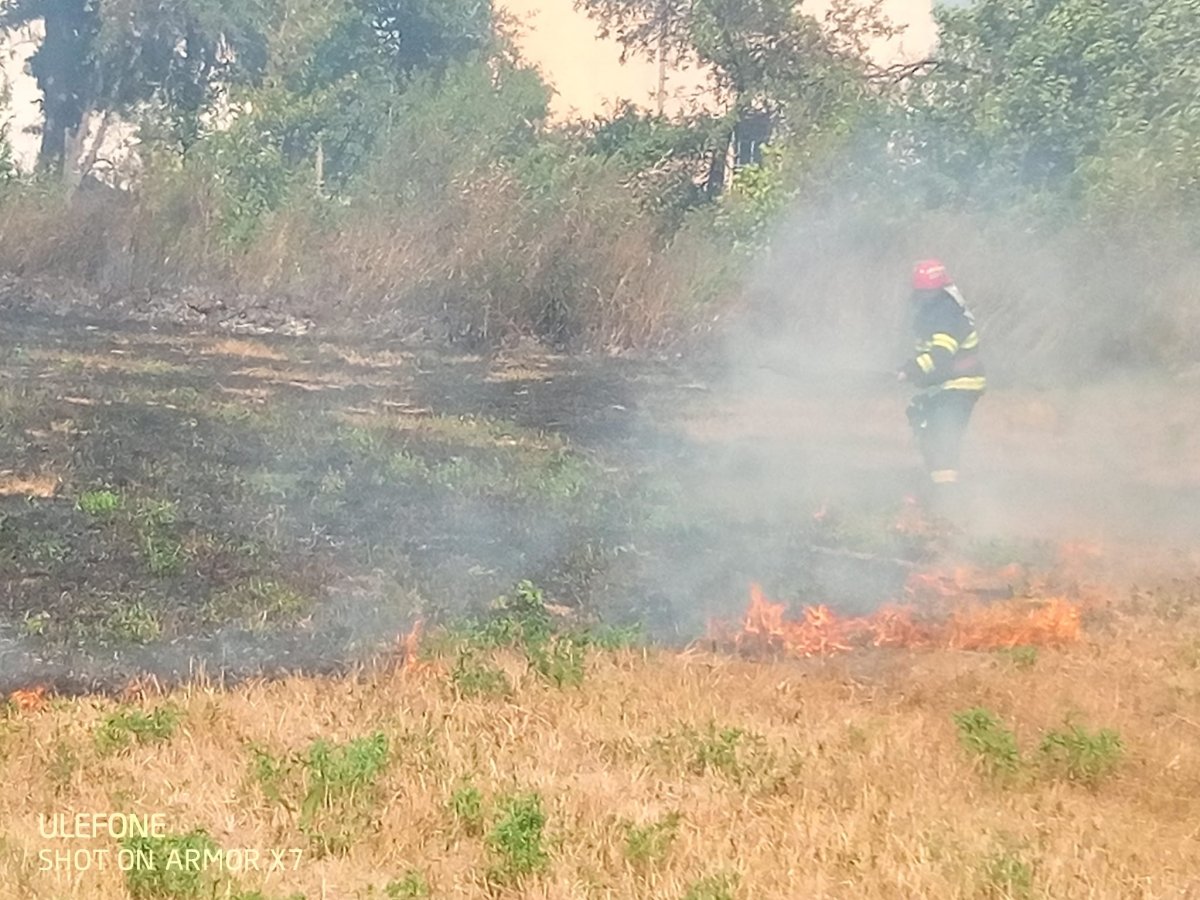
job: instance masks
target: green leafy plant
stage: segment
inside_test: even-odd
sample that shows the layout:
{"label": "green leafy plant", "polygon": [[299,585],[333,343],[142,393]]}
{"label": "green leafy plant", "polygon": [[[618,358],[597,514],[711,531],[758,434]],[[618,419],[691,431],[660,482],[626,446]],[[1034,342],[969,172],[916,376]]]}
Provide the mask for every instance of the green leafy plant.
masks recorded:
{"label": "green leafy plant", "polygon": [[94,518],[101,519],[111,519],[123,506],[123,500],[120,495],[112,491],[105,489],[86,492],[80,496],[76,504],[77,508]]}
{"label": "green leafy plant", "polygon": [[559,635],[539,644],[532,644],[527,647],[527,656],[534,671],[544,679],[559,688],[577,686],[583,683],[585,674],[586,646],[567,635]]}
{"label": "green leafy plant", "polygon": [[507,674],[501,669],[480,658],[477,653],[469,649],[461,649],[450,672],[451,684],[456,694],[462,698],[506,698],[512,695],[513,689]]}
{"label": "green leafy plant", "polygon": [[1015,735],[1011,730],[1003,726],[993,712],[982,708],[975,708],[955,715],[954,720],[957,726],[960,740],[967,749],[972,752],[991,775],[1013,775],[1019,770],[1022,762]]}
{"label": "green leafy plant", "polygon": [[95,738],[98,751],[103,754],[113,753],[127,749],[134,744],[148,744],[166,741],[173,737],[182,721],[182,711],[171,705],[165,705],[147,713],[137,709],[118,710],[107,717],[97,731]]}
{"label": "green leafy plant", "polygon": [[1043,737],[1039,749],[1042,764],[1049,773],[1079,783],[1094,787],[1117,768],[1123,756],[1124,746],[1118,733],[1110,729],[1101,729],[1092,733],[1078,725],[1070,725],[1064,729],[1050,731]]}
{"label": "green leafy plant", "polygon": [[448,805],[452,816],[465,833],[472,836],[482,836],[484,826],[483,803],[482,795],[478,789],[470,784],[465,784],[456,788],[451,794]]}
{"label": "green leafy plant", "polygon": [[489,881],[501,884],[510,884],[542,871],[549,865],[549,855],[546,849],[544,831],[547,820],[540,795],[536,793],[524,793],[501,798],[499,805],[500,815],[487,836],[485,844],[494,861],[488,872]]}
{"label": "green leafy plant", "polygon": [[721,873],[721,874],[706,876],[690,884],[681,900],[734,900],[737,887],[740,882],[740,877],[735,873]]}
{"label": "green leafy plant", "polygon": [[1005,655],[1009,658],[1015,667],[1022,670],[1027,670],[1032,668],[1036,665],[1039,655],[1037,646],[1021,646],[1009,649],[1005,651]]}
{"label": "green leafy plant", "polygon": [[390,760],[389,740],[381,731],[337,746],[319,739],[311,745],[302,760],[305,793],[300,809],[300,827],[320,852],[345,852],[352,844],[357,832],[368,825],[373,804],[373,788]]}
{"label": "green leafy plant", "polygon": [[188,900],[192,898],[208,898],[217,888],[219,867],[204,865],[206,855],[218,854],[220,848],[203,829],[197,829],[183,835],[170,835],[161,837],[141,836],[127,838],[122,841],[122,847],[137,864],[130,867],[125,873],[126,886],[133,900]]}
{"label": "green leafy plant", "polygon": [[422,900],[431,896],[430,888],[426,879],[420,872],[411,869],[399,878],[388,883],[384,890],[387,900]]}
{"label": "green leafy plant", "polygon": [[643,825],[629,824],[625,826],[624,853],[627,860],[635,866],[641,867],[660,862],[665,858],[677,836],[681,815],[675,811],[660,820]]}
{"label": "green leafy plant", "polygon": [[989,900],[1030,900],[1033,895],[1034,873],[1032,865],[1025,861],[1014,849],[1006,849],[997,852],[985,859],[980,870],[980,894]]}

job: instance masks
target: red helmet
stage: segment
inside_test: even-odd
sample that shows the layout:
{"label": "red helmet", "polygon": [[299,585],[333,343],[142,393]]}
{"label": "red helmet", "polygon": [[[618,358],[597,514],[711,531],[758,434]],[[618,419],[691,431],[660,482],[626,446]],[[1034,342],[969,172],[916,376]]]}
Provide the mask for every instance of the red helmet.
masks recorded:
{"label": "red helmet", "polygon": [[928,259],[917,262],[914,268],[912,283],[915,290],[935,290],[944,288],[953,284],[953,280],[948,273],[943,263],[935,259]]}

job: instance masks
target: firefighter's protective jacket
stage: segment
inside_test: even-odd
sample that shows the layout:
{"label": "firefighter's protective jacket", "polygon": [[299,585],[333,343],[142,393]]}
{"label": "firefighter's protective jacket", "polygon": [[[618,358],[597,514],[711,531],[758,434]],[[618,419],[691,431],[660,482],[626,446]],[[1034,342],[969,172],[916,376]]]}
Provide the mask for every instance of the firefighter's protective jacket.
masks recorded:
{"label": "firefighter's protective jacket", "polygon": [[908,362],[903,370],[909,381],[931,393],[949,390],[982,392],[986,386],[985,372],[978,354],[979,338],[974,319],[957,288],[952,286],[933,292],[925,292],[917,299],[913,323],[917,343],[915,357]]}

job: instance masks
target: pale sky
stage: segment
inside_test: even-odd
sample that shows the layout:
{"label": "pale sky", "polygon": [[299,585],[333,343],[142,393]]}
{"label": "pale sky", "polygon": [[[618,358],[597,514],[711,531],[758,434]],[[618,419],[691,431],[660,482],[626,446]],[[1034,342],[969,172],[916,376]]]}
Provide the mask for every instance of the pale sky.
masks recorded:
{"label": "pale sky", "polygon": [[[497,5],[525,24],[521,49],[558,91],[551,107],[556,118],[591,116],[624,99],[651,107],[657,86],[657,67],[650,61],[633,60],[623,65],[619,62],[620,48],[615,41],[599,39],[596,23],[575,9],[573,0],[497,0]],[[36,102],[40,95],[32,78],[23,72],[26,60],[39,41],[39,28],[31,28],[8,48],[10,56],[1,63],[12,92],[9,132],[19,163],[27,169],[36,157],[38,138],[23,131],[40,120]],[[880,62],[919,58],[929,52],[935,37],[930,0],[883,0],[884,11],[894,22],[907,26],[905,33],[892,44],[875,48],[875,55]],[[684,96],[695,93],[704,82],[696,72],[671,73],[667,86],[668,95]],[[811,0],[804,8],[817,16],[823,15],[828,0]],[[669,102],[668,111],[679,109],[679,101]]]}
{"label": "pale sky", "polygon": [[[623,98],[650,107],[657,87],[657,67],[650,61],[632,60],[622,66],[619,62],[621,48],[615,41],[598,38],[596,23],[575,9],[573,0],[497,0],[497,4],[526,25],[521,47],[528,59],[536,64],[558,92],[552,107],[555,116],[590,115]],[[927,53],[935,39],[931,0],[883,0],[884,12],[897,24],[906,25],[906,30],[892,45],[875,47],[875,55],[880,62],[920,58]],[[694,73],[676,73],[667,83],[668,93],[694,91],[702,80]],[[805,10],[819,17],[829,5],[822,0],[804,4]]]}

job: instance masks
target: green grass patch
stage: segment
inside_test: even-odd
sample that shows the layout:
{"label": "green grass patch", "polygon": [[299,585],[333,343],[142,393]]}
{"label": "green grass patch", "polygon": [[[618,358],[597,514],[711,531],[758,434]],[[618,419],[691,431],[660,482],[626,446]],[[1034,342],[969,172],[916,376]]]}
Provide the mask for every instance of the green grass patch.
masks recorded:
{"label": "green grass patch", "polygon": [[137,709],[120,709],[108,715],[95,734],[96,749],[103,755],[124,751],[135,745],[148,745],[168,741],[174,736],[183,720],[183,713],[174,705],[165,705],[148,712]]}
{"label": "green grass patch", "polygon": [[1085,785],[1093,788],[1116,770],[1122,760],[1125,750],[1122,740],[1116,730],[1102,729],[1092,732],[1078,725],[1069,725],[1062,729],[1050,731],[1044,735],[1039,746],[1039,756],[1044,769],[1049,775]]}
{"label": "green grass patch", "polygon": [[1015,733],[1003,725],[995,714],[985,708],[975,708],[954,715],[954,721],[957,727],[960,741],[990,775],[1014,776],[1021,768],[1022,760]]}
{"label": "green grass patch", "polygon": [[114,517],[124,507],[124,500],[121,494],[105,489],[86,492],[78,498],[76,506],[80,510],[93,518],[104,520],[108,520]]}
{"label": "green grass patch", "polygon": [[661,820],[642,825],[628,824],[624,825],[624,834],[623,849],[626,860],[635,867],[642,868],[661,863],[665,860],[677,836],[681,817],[679,813],[671,812]]}
{"label": "green grass patch", "polygon": [[506,672],[480,655],[478,651],[468,647],[461,649],[458,653],[450,673],[450,682],[455,695],[462,699],[479,698],[506,699],[513,695],[513,686]]}
{"label": "green grass patch", "polygon": [[978,895],[987,900],[1031,900],[1034,895],[1034,867],[1014,848],[1007,848],[998,850],[985,858],[979,866],[978,881]]}
{"label": "green grass patch", "polygon": [[203,616],[206,621],[219,624],[236,624],[249,630],[260,630],[282,624],[293,624],[311,612],[315,604],[311,597],[280,581],[256,578],[215,594],[205,604]]}
{"label": "green grass patch", "polygon": [[495,884],[510,885],[543,871],[548,867],[550,859],[545,843],[545,828],[547,821],[542,799],[536,792],[504,796],[499,803],[499,816],[484,841],[493,863],[488,870],[488,881]]}
{"label": "green grass patch", "polygon": [[250,775],[266,799],[298,815],[298,827],[319,855],[344,854],[375,824],[375,813],[378,801],[378,782],[392,760],[390,743],[385,733],[378,732],[343,744],[332,744],[323,740],[316,741],[302,754],[278,757],[260,747],[251,747],[252,757]]}
{"label": "green grass patch", "polygon": [[483,835],[484,825],[483,795],[473,784],[467,783],[457,787],[451,794],[447,805],[450,813],[457,826],[467,835],[477,837]]}
{"label": "green grass patch", "polygon": [[735,900],[737,887],[740,883],[740,877],[735,873],[721,873],[703,877],[689,885],[682,897],[682,900]]}
{"label": "green grass patch", "polygon": [[196,829],[186,834],[157,837],[140,836],[123,839],[121,846],[137,863],[125,872],[125,883],[132,900],[186,900],[214,897],[220,878],[215,874],[220,868],[204,865],[206,855],[219,854],[220,848],[203,829]]}

